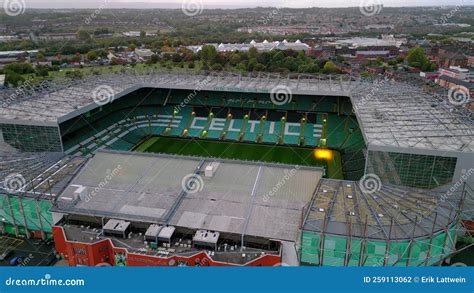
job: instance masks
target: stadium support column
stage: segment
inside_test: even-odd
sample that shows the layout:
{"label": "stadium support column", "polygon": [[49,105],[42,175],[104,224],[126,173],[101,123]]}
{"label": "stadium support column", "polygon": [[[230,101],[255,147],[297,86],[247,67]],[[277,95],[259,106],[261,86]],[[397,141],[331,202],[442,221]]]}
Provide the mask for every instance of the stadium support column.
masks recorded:
{"label": "stadium support column", "polygon": [[6,194],[7,203],[9,208],[12,221],[12,223],[15,229],[15,233],[16,237],[19,237],[19,231],[15,218],[11,201],[10,196],[9,194]]}
{"label": "stadium support column", "polygon": [[18,197],[19,211],[22,215],[24,221],[24,225],[25,233],[28,240],[30,237],[30,235],[28,227],[27,218],[26,218],[23,204],[23,200],[22,196],[20,196]]}
{"label": "stadium support column", "polygon": [[36,213],[37,211],[38,221],[40,226],[41,232],[41,236],[44,241],[46,239],[46,237],[42,220],[42,217],[41,210],[38,203],[38,199],[35,195],[34,201],[35,203]]}

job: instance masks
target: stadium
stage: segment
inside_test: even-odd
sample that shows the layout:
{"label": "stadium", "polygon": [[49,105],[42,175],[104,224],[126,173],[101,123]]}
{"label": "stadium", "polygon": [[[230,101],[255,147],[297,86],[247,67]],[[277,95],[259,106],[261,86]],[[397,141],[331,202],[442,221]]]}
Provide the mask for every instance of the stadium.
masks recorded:
{"label": "stadium", "polygon": [[440,264],[454,253],[459,239],[469,238],[473,221],[474,125],[466,108],[454,106],[441,97],[434,97],[419,87],[384,77],[378,83],[330,76],[258,74],[245,76],[237,73],[190,73],[151,72],[139,75],[133,72],[68,81],[45,82],[39,86],[4,93],[0,117],[2,153],[1,173],[3,181],[0,200],[1,232],[19,237],[54,239],[57,252],[72,265],[164,265],[214,266],[227,265],[253,266],[296,265],[331,266],[415,266]]}

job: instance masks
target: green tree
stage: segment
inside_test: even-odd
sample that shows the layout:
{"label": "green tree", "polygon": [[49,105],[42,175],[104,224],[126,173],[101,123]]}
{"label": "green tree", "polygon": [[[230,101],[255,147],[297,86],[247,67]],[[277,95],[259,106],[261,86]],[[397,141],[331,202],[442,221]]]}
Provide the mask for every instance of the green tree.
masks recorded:
{"label": "green tree", "polygon": [[36,73],[35,71],[36,76],[38,76],[45,77],[49,75],[49,67],[47,66],[42,66],[38,65],[37,67],[36,65]]}
{"label": "green tree", "polygon": [[327,61],[324,66],[323,68],[323,72],[327,74],[331,74],[339,72],[335,64],[331,61]]}
{"label": "green tree", "polygon": [[258,54],[258,52],[257,48],[253,47],[251,47],[248,52],[249,59],[250,58],[256,58]]}
{"label": "green tree", "polygon": [[216,71],[221,71],[223,68],[221,64],[217,63],[213,65],[212,64],[211,70]]}
{"label": "green tree", "polygon": [[233,54],[230,58],[229,62],[232,66],[236,66],[237,64],[241,62],[241,58],[239,54]]}
{"label": "green tree", "polygon": [[43,53],[42,52],[38,52],[35,57],[36,59],[36,60],[40,61],[44,61],[45,59],[45,57]]}
{"label": "green tree", "polygon": [[203,46],[199,54],[202,61],[208,63],[212,65],[213,64],[216,62],[217,56],[218,54],[215,47],[211,45],[207,45]]}
{"label": "green tree", "polygon": [[5,76],[5,84],[13,86],[17,86],[24,82],[25,80],[21,75],[13,71],[9,70],[4,70]]}
{"label": "green tree", "polygon": [[77,38],[81,41],[86,41],[90,39],[90,33],[85,30],[80,29],[80,30],[77,31]]}
{"label": "green tree", "polygon": [[4,71],[11,71],[21,75],[24,74],[34,73],[35,72],[34,69],[31,64],[27,63],[13,63],[9,64],[4,67]]}
{"label": "green tree", "polygon": [[87,55],[86,54],[88,60],[93,61],[91,60],[96,60],[99,56],[98,52],[94,50],[92,50],[88,52]]}
{"label": "green tree", "polygon": [[425,53],[423,48],[419,47],[416,47],[408,51],[407,61],[409,65],[419,69],[425,70],[429,70],[431,66],[431,65]]}
{"label": "green tree", "polygon": [[265,71],[265,67],[266,69],[265,65],[261,64],[262,63],[257,63],[254,67],[254,71]]}

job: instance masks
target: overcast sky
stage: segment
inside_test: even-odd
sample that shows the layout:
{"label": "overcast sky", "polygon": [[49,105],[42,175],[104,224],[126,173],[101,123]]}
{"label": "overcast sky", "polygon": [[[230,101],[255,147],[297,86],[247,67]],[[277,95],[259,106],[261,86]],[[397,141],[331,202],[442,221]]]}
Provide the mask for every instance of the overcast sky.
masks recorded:
{"label": "overcast sky", "polygon": [[474,5],[474,0],[241,0],[237,1],[231,0],[80,0],[76,1],[70,0],[0,0],[0,3],[5,2],[9,2],[22,1],[26,3],[26,7],[35,8],[96,8],[108,2],[108,8],[118,8],[122,7],[129,8],[174,8],[181,7],[182,2],[201,2],[204,8],[206,7],[213,8],[220,7],[224,8],[241,7],[272,6],[293,7],[355,7],[359,6],[361,2],[364,3],[372,1],[380,3],[386,6],[422,6],[445,5]]}

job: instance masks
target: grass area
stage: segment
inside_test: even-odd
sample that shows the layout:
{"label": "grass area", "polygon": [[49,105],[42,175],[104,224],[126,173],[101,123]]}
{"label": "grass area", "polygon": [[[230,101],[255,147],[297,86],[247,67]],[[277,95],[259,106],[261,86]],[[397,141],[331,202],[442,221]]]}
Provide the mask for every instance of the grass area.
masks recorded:
{"label": "grass area", "polygon": [[171,154],[201,156],[206,157],[216,157],[221,158],[271,162],[300,165],[325,167],[327,171],[327,178],[342,179],[341,157],[338,151],[333,151],[333,159],[329,161],[318,159],[314,157],[312,148],[308,148],[285,146],[273,146],[260,144],[240,143],[223,142],[204,140],[157,137],[152,137],[138,144],[133,150],[141,152],[162,153]]}

